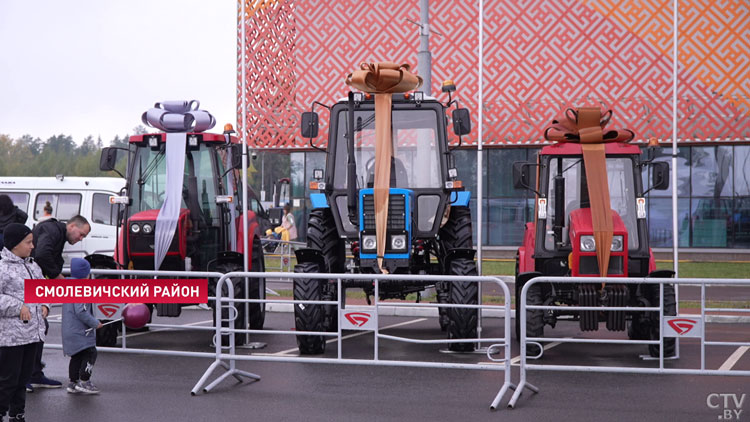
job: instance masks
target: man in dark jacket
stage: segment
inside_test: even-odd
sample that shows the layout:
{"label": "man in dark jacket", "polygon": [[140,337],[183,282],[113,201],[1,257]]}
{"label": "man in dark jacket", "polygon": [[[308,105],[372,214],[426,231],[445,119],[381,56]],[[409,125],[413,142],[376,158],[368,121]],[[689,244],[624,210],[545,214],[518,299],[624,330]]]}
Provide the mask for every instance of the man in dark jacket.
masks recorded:
{"label": "man in dark jacket", "polygon": [[14,204],[11,198],[7,195],[0,195],[0,251],[3,247],[3,231],[9,224],[16,223],[24,224],[28,218],[27,214],[16,206]]}
{"label": "man in dark jacket", "polygon": [[[62,254],[66,242],[73,245],[84,239],[89,233],[91,228],[86,218],[81,215],[77,215],[68,220],[67,224],[60,222],[54,218],[50,218],[36,225],[33,231],[33,238],[34,248],[32,255],[46,277],[50,279],[56,278],[61,279],[65,278],[62,274],[64,260]],[[60,388],[63,383],[46,377],[43,372],[43,366],[41,360],[44,342],[39,342],[36,360],[30,383],[27,387],[27,391],[32,392],[34,388]]]}

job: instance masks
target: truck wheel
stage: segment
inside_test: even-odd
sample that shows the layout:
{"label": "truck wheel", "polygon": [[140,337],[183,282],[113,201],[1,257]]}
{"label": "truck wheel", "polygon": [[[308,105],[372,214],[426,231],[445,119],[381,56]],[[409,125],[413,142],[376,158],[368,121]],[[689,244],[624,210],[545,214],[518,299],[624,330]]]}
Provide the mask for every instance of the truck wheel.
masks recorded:
{"label": "truck wheel", "polygon": [[[437,300],[439,304],[445,304],[450,303],[450,283],[446,281],[441,281],[436,283]],[[442,307],[438,307],[439,315],[439,324],[442,332],[447,332],[450,322],[448,312],[448,308]]]}
{"label": "truck wheel", "polygon": [[[674,285],[665,284],[663,289],[664,293],[664,316],[676,316],[676,305]],[[650,340],[658,340],[660,335],[660,324],[658,312],[654,312],[650,319]],[[676,342],[674,338],[664,338],[664,357],[670,357],[675,355]],[[650,292],[649,299],[651,306],[658,306],[659,302],[659,284],[649,285]],[[651,357],[659,357],[659,345],[649,345],[649,352]]]}
{"label": "truck wheel", "polygon": [[[543,337],[544,331],[543,310],[538,309],[526,310],[526,327],[527,337]],[[530,286],[527,292],[527,305],[543,305],[542,285],[535,284]],[[541,351],[537,345],[533,344],[529,344],[527,347],[527,356],[537,356]],[[517,292],[521,292],[520,291],[517,286]],[[519,341],[520,339],[520,331],[519,333]],[[520,324],[520,319],[518,323]]]}
{"label": "truck wheel", "polygon": [[[294,304],[295,324],[296,331],[324,331],[325,310],[323,305]],[[304,278],[295,278],[293,281],[294,287],[293,292],[295,300],[322,300],[323,292],[322,285],[325,280]],[[326,343],[324,337],[320,335],[297,335],[297,342],[300,354],[310,355],[324,353]],[[295,266],[294,273],[319,273],[319,266],[311,262],[303,262]]]}
{"label": "truck wheel", "polygon": [[[449,321],[448,330],[448,339],[471,338],[477,338],[477,327],[478,309],[454,308],[447,308]],[[467,282],[461,281],[450,283],[450,304],[476,305],[478,302],[478,289],[477,282]],[[450,275],[467,276],[477,276],[476,265],[474,261],[463,258],[457,258],[450,262]],[[453,351],[466,352],[474,350],[474,343],[449,343],[449,349]]]}

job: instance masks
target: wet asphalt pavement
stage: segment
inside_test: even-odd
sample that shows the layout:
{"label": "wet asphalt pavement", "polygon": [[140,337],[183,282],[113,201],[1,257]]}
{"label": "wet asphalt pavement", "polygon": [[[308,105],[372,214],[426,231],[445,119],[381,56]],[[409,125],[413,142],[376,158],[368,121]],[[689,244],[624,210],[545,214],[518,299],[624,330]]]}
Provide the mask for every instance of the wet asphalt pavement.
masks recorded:
{"label": "wet asphalt pavement", "polygon": [[[317,421],[342,420],[525,420],[600,421],[604,420],[677,421],[750,420],[750,397],[737,409],[731,400],[727,409],[714,394],[750,395],[750,380],[746,377],[682,375],[656,375],[530,371],[527,379],[541,389],[539,393],[524,392],[514,410],[505,407],[511,393],[505,396],[498,411],[489,411],[489,405],[503,383],[502,371],[412,368],[309,363],[237,362],[238,368],[261,375],[261,381],[239,383],[230,377],[210,392],[191,396],[190,391],[213,360],[205,358],[122,354],[100,351],[92,380],[103,390],[99,396],[73,396],[62,390],[38,390],[27,397],[27,419],[31,421],[52,420],[59,422],[84,420],[91,421],[171,420],[177,421],[304,420]],[[546,364],[658,367],[658,362],[640,360],[645,345],[552,344],[540,362]],[[127,347],[211,352],[212,332],[153,329],[149,332],[128,334]],[[381,339],[379,353],[380,360],[397,359],[469,363],[488,362],[486,355],[441,353],[442,345],[402,343]],[[384,333],[417,338],[443,338],[435,318],[416,317],[381,317],[380,327]],[[294,336],[275,334],[253,337],[253,341],[267,342],[266,348],[258,350],[238,349],[240,354],[256,353],[279,356],[297,356]],[[343,346],[343,357],[368,359],[373,356],[373,334],[347,331]],[[750,341],[750,324],[707,324],[708,340]],[[695,368],[700,366],[699,347],[695,340],[683,340],[680,360],[665,361],[665,367]],[[581,333],[576,323],[560,322],[555,330],[545,329],[546,336],[626,338],[623,333]],[[46,375],[59,380],[66,378],[68,361],[60,350],[45,349]],[[180,318],[155,318],[154,322],[178,324],[210,325],[211,312],[186,308]],[[725,366],[737,347],[711,347],[707,349],[706,368]],[[267,312],[265,329],[288,330],[294,326],[292,313]],[[483,338],[502,334],[502,319],[485,317]],[[732,369],[750,370],[750,351],[738,358]],[[59,343],[59,324],[52,323],[48,344]],[[726,410],[742,410],[739,419],[726,419]],[[336,358],[336,343],[327,346],[325,357]],[[53,309],[51,320],[58,319],[60,307]],[[514,341],[512,354],[517,362],[518,348]],[[512,372],[513,383],[518,381],[517,365]]]}

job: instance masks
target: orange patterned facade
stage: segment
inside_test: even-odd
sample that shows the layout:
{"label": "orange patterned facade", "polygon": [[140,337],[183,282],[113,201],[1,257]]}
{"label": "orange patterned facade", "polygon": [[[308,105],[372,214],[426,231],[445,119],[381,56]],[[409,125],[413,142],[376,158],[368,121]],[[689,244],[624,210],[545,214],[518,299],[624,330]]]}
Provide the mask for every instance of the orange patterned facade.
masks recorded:
{"label": "orange patterned facade", "polygon": [[[666,142],[672,138],[672,3],[659,1],[573,1],[486,1],[484,9],[484,102],[484,146],[516,146],[540,144],[543,127],[564,107],[598,103],[614,109],[615,126],[632,128],[638,141],[654,137]],[[315,100],[329,104],[345,96],[344,77],[362,61],[392,60],[417,65],[418,28],[405,19],[419,20],[418,0],[361,1],[293,0],[280,1],[240,0],[238,7],[238,56],[245,53],[245,92],[242,92],[242,68],[238,59],[238,122],[253,147],[272,149],[308,149],[307,142],[298,136],[298,117]],[[744,0],[725,1],[693,0],[680,1],[678,103],[678,140],[689,143],[750,141],[750,5]],[[433,56],[432,93],[439,92],[440,81],[450,78],[457,83],[462,104],[472,110],[476,129],[478,91],[478,1],[430,0],[430,24],[440,35],[432,35],[430,45]],[[325,110],[321,108],[321,143],[326,139]],[[476,131],[463,143],[477,145]],[[243,120],[241,111],[243,94],[247,110]],[[241,38],[244,23],[245,43]]]}

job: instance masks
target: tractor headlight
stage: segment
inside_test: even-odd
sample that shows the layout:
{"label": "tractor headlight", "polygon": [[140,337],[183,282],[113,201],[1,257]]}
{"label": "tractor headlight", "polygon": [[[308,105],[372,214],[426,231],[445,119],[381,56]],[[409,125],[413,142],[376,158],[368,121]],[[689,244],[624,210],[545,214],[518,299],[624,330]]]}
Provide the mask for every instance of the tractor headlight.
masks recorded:
{"label": "tractor headlight", "polygon": [[136,234],[140,232],[141,226],[136,223],[135,223],[130,226],[131,233]]}
{"label": "tractor headlight", "polygon": [[624,236],[620,235],[616,235],[618,236],[613,236],[611,246],[611,251],[615,252],[619,252],[623,251],[624,241]]}
{"label": "tractor headlight", "polygon": [[376,236],[374,235],[364,235],[366,236],[362,236],[362,249],[365,250],[375,250],[376,248]]}
{"label": "tractor headlight", "polygon": [[407,245],[406,240],[406,235],[402,234],[400,235],[395,235],[391,237],[391,248],[395,250],[405,250]]}
{"label": "tractor headlight", "polygon": [[144,234],[151,234],[153,231],[153,227],[151,224],[147,223],[145,223],[142,228]]}
{"label": "tractor headlight", "polygon": [[585,235],[580,237],[580,247],[581,251],[586,252],[594,252],[596,249],[596,245],[595,240],[593,235]]}

